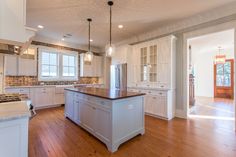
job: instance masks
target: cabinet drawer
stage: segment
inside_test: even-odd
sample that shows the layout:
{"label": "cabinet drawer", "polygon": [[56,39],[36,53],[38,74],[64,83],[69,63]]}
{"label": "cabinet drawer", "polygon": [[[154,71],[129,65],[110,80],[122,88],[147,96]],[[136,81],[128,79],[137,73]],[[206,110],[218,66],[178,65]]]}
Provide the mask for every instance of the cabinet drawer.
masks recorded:
{"label": "cabinet drawer", "polygon": [[29,88],[8,88],[4,90],[6,91],[4,92],[9,93],[14,93],[27,94],[28,96],[29,92]]}
{"label": "cabinet drawer", "polygon": [[167,92],[163,91],[147,90],[149,91],[146,91],[146,94],[154,95],[163,96],[167,96]]}
{"label": "cabinet drawer", "polygon": [[157,86],[157,88],[169,88],[169,85],[164,83],[159,83]]}

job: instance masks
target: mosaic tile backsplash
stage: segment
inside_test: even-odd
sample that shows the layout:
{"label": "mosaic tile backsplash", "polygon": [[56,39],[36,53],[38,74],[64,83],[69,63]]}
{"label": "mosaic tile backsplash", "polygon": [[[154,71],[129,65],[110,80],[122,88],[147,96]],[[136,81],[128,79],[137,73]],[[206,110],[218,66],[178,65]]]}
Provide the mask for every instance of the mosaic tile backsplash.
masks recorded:
{"label": "mosaic tile backsplash", "polygon": [[44,83],[46,85],[61,85],[78,84],[95,84],[99,82],[99,78],[97,77],[82,77],[77,81],[38,81],[38,77],[26,76],[6,76],[5,79],[5,86],[26,86],[41,85],[39,84]]}

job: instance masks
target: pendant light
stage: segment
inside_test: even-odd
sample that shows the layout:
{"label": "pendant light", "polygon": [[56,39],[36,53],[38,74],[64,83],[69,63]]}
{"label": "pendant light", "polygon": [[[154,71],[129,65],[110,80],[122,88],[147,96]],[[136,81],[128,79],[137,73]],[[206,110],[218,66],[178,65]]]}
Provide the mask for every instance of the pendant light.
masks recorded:
{"label": "pendant light", "polygon": [[108,4],[110,8],[110,33],[109,31],[110,35],[110,39],[109,44],[107,44],[105,48],[106,52],[106,56],[109,57],[111,57],[115,50],[115,48],[113,44],[112,43],[112,5],[114,4],[113,1],[108,1]]}
{"label": "pendant light", "polygon": [[89,18],[87,20],[89,23],[88,38],[88,52],[85,53],[85,56],[84,61],[89,62],[91,62],[93,58],[93,53],[91,51],[91,46],[90,41],[91,43],[90,34],[90,24],[92,20],[93,19]]}
{"label": "pendant light", "polygon": [[224,64],[226,60],[226,55],[221,55],[221,53],[220,53],[222,49],[221,47],[218,47],[219,51],[219,54],[215,56],[215,64]]}

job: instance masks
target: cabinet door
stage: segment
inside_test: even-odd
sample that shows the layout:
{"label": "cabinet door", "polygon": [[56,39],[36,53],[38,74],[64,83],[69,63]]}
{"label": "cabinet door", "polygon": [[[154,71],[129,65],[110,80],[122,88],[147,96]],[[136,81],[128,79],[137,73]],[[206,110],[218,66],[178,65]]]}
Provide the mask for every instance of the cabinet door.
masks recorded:
{"label": "cabinet door", "polygon": [[73,119],[75,123],[80,124],[81,123],[80,120],[80,113],[81,115],[80,110],[80,100],[75,99],[74,102],[73,106],[74,104],[74,109],[73,107],[74,111],[74,118]]}
{"label": "cabinet door", "polygon": [[158,63],[170,63],[171,59],[171,41],[169,37],[165,37],[158,40]]}
{"label": "cabinet door", "polygon": [[74,93],[72,92],[66,91],[65,94],[65,116],[70,118],[71,119],[75,118],[73,116],[74,112],[73,114],[74,107],[74,103],[73,105],[74,102],[73,100],[74,96]]}
{"label": "cabinet door", "polygon": [[33,59],[29,59],[19,58],[18,63],[19,61],[18,70],[18,75],[25,76],[37,76],[37,61]]}
{"label": "cabinet door", "polygon": [[153,105],[152,96],[148,94],[148,95],[145,96],[145,103],[144,108],[145,106],[145,112],[147,113],[151,113],[152,115],[153,111]]}
{"label": "cabinet door", "polygon": [[165,117],[166,119],[166,110],[167,102],[166,104],[167,100],[165,99],[167,99],[165,95],[163,95],[165,94],[161,92],[159,93],[157,94],[159,95],[153,96],[153,114],[161,117]]}
{"label": "cabinet door", "polygon": [[103,140],[109,141],[109,140],[111,136],[111,112],[109,110],[101,108],[96,108],[96,112],[95,117],[96,123],[95,132],[99,137],[105,139]]}
{"label": "cabinet door", "polygon": [[92,132],[94,132],[95,124],[95,112],[96,108],[90,105],[91,104],[85,101],[81,101],[80,107],[80,111],[81,115],[80,117],[82,126],[83,126],[87,129]]}
{"label": "cabinet door", "polygon": [[164,64],[165,63],[161,64],[158,64],[158,76],[157,80],[158,84],[158,88],[168,88],[170,84],[171,72],[170,68],[170,64],[166,63],[168,64]]}
{"label": "cabinet door", "polygon": [[17,66],[18,64],[17,56],[11,55],[5,55],[5,75],[10,76],[17,76],[18,74]]}

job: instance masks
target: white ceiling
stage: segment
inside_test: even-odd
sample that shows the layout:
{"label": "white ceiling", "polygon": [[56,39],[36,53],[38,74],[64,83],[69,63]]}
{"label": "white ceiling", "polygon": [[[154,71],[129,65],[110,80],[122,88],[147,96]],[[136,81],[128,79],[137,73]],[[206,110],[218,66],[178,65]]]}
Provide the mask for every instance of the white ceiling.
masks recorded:
{"label": "white ceiling", "polygon": [[[109,8],[107,5],[107,0],[27,0],[27,26],[35,28],[40,24],[46,27],[42,30],[39,30],[36,34],[57,40],[61,40],[63,35],[69,33],[73,35],[70,39],[66,39],[68,42],[83,45],[87,45],[87,30],[88,28],[86,19],[89,17],[93,18],[91,37],[94,41],[92,42],[92,46],[103,47],[108,43],[109,37]],[[175,22],[182,19],[216,8],[228,3],[235,1],[236,0],[114,0],[113,13],[113,42],[119,42],[138,34],[147,32],[156,28],[159,26]],[[124,29],[118,29],[118,24],[124,24]]]}
{"label": "white ceiling", "polygon": [[223,53],[227,50],[233,51],[234,49],[234,30],[232,29],[230,30],[228,30],[220,32],[210,34],[193,38],[189,40],[189,45],[191,45],[192,49],[193,55],[195,55],[203,53],[211,53],[218,52],[218,47],[220,47],[222,48],[221,52]]}

